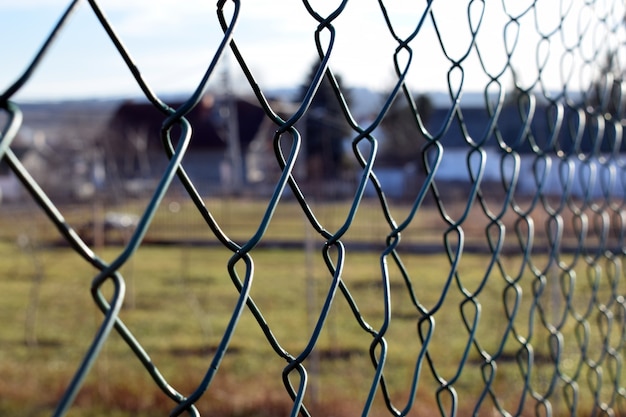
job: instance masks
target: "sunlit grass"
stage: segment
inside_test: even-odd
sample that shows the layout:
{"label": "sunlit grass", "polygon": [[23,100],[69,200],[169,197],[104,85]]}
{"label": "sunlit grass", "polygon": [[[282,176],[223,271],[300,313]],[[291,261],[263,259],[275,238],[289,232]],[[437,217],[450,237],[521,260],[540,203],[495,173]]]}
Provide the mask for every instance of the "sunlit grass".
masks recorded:
{"label": "sunlit grass", "polygon": [[[526,381],[541,396],[548,388],[555,369],[550,363],[555,350],[555,334],[562,339],[559,370],[565,378],[579,378],[581,409],[591,409],[593,402],[588,374],[596,374],[589,361],[601,361],[603,390],[598,396],[609,402],[613,364],[602,358],[601,342],[606,335],[611,346],[621,345],[615,322],[624,318],[614,296],[624,292],[622,281],[610,274],[619,266],[609,260],[562,254],[559,267],[544,253],[534,253],[530,264],[517,254],[500,255],[496,264],[487,254],[427,254],[404,250],[402,245],[423,228],[430,232],[416,238],[434,245],[442,245],[442,224],[416,222],[400,245],[401,268],[375,244],[366,251],[353,249],[352,242],[382,242],[380,213],[374,205],[364,204],[356,219],[358,227],[347,236],[345,264],[340,276],[350,294],[348,298],[338,290],[314,351],[304,363],[309,373],[307,405],[329,407],[342,415],[359,415],[376,374],[369,354],[380,355],[380,347],[372,346],[373,337],[358,322],[347,301],[357,305],[359,318],[377,332],[385,325],[383,266],[389,274],[390,320],[385,336],[388,348],[384,374],[390,396],[399,408],[408,402],[416,364],[425,346],[420,338],[431,329],[425,318],[431,314],[435,325],[427,345],[430,362],[422,360],[415,410],[435,414],[437,400],[445,405],[449,400],[436,396],[436,389],[451,381],[461,403],[474,404],[485,387],[486,357],[496,357],[497,368],[492,391],[512,413],[523,395],[524,374],[517,361],[524,358],[524,342],[533,344],[535,364]],[[0,317],[3,323],[0,339],[0,411],[4,415],[49,415],[82,359],[103,318],[89,293],[96,270],[67,247],[48,244],[59,242],[55,231],[35,213],[22,229],[8,221],[0,245]],[[173,211],[160,212],[146,239],[190,241],[194,245],[144,245],[120,268],[127,288],[121,317],[168,382],[186,396],[198,386],[211,362],[240,295],[226,265],[234,253],[210,242],[215,240],[199,220],[187,223],[194,227],[180,229],[176,219],[200,216],[190,207],[182,206]],[[307,253],[305,219],[297,205],[284,205],[277,212],[265,235],[268,241],[293,240],[302,242],[300,249],[256,248],[251,252],[254,268],[251,296],[280,347],[294,357],[305,350],[333,280],[322,258],[323,239],[314,236]],[[198,405],[205,414],[242,415],[262,406],[275,410],[274,416],[288,413],[290,400],[282,384],[282,370],[288,363],[273,350],[251,310],[245,309],[214,382]],[[72,415],[147,415],[156,411],[165,414],[175,406],[157,387],[125,342],[115,333],[109,337],[76,402]],[[263,202],[221,203],[207,202],[227,235],[241,243],[255,233]],[[340,228],[347,205],[317,207],[320,222],[330,231]],[[95,250],[108,263],[120,255],[123,246],[106,246]],[[71,225],[85,222],[79,211],[67,214]],[[247,274],[243,261],[235,265],[239,280]],[[110,298],[112,285],[105,282],[101,291]],[[554,406],[564,408],[561,387]],[[300,377],[293,371],[289,379],[297,386]],[[385,407],[378,394],[374,410]],[[438,215],[431,206],[423,218]],[[524,407],[532,409],[535,403],[527,398]],[[338,254],[332,249],[331,257],[336,264]],[[494,406],[486,399],[484,410]],[[515,327],[508,328],[509,315]]]}

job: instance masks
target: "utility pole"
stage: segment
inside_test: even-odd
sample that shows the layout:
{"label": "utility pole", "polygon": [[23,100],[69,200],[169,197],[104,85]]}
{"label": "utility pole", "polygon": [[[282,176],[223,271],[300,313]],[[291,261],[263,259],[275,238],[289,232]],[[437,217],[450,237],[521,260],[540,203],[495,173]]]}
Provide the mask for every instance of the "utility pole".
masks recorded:
{"label": "utility pole", "polygon": [[228,154],[230,173],[229,183],[230,193],[241,193],[244,183],[243,176],[243,158],[240,143],[239,125],[236,98],[232,90],[228,60],[224,60],[223,84],[226,102],[227,134]]}

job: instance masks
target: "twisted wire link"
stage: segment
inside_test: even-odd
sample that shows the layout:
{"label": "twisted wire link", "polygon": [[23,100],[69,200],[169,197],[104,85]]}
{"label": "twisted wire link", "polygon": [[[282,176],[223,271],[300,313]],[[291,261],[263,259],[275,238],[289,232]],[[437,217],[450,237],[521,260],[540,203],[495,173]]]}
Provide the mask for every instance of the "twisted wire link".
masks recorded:
{"label": "twisted wire link", "polygon": [[[101,259],[80,237],[13,152],[11,144],[22,124],[21,109],[11,98],[26,85],[80,2],[72,1],[23,74],[0,95],[0,110],[8,116],[0,134],[0,155],[75,252],[98,270],[91,283],[91,295],[103,314],[102,322],[54,414],[59,417],[66,415],[112,330],[119,334],[165,396],[174,401],[170,415],[200,415],[196,403],[210,390],[246,306],[277,356],[286,361],[281,380],[293,403],[290,415],[312,416],[306,400],[309,377],[305,363],[318,345],[332,307],[340,298],[347,303],[360,329],[371,337],[369,352],[373,373],[361,415],[370,415],[379,394],[391,416],[411,415],[423,393],[432,385],[441,416],[490,413],[502,415],[580,415],[581,397],[591,395],[594,415],[619,415],[625,412],[626,391],[622,379],[626,329],[626,307],[624,275],[626,169],[621,154],[626,101],[624,90],[625,6],[618,1],[590,2],[558,1],[559,12],[546,19],[547,0],[530,2],[469,0],[463,6],[467,34],[458,47],[446,31],[450,5],[430,0],[414,6],[418,16],[405,37],[395,22],[392,2],[378,0],[379,19],[395,43],[391,58],[396,77],[372,121],[365,125],[358,122],[331,65],[341,33],[339,19],[349,12],[347,0],[338,1],[329,13],[321,13],[315,1],[303,0],[302,6],[316,26],[313,45],[320,61],[294,112],[283,117],[271,104],[238,45],[236,26],[245,4],[238,0],[216,2],[216,18],[225,35],[211,56],[206,57],[206,71],[192,93],[178,109],[167,106],[146,81],[97,0],[87,2],[149,103],[162,114],[161,141],[169,161],[127,245],[109,264]],[[183,395],[163,377],[143,346],[119,317],[126,285],[120,270],[139,248],[161,202],[176,176],[217,241],[232,253],[226,268],[239,297],[202,380],[191,394]],[[254,234],[240,245],[222,230],[189,176],[183,162],[194,128],[185,117],[197,106],[229,47],[264,113],[274,125],[273,151],[280,173]],[[255,273],[253,251],[263,239],[288,186],[311,228],[324,242],[320,252],[328,274],[326,293],[315,322],[301,352],[290,352],[275,334],[251,294]],[[353,157],[360,169],[349,210],[337,229],[331,230],[318,219],[304,184],[297,181],[294,171],[305,139],[296,125],[304,119],[323,82],[328,82],[350,132]],[[384,248],[378,255],[383,319],[377,327],[369,323],[344,276],[349,253],[344,241],[364,198],[367,185],[372,186],[385,222]],[[377,174],[380,139],[374,135],[396,102],[402,102],[410,111],[425,172],[406,213],[396,213]],[[431,198],[443,223],[442,248],[449,263],[439,278],[440,290],[434,302],[426,300],[419,272],[407,267],[402,236],[417,223],[427,198]],[[399,276],[416,316],[414,337],[419,341],[403,401],[398,401],[385,370],[390,360],[390,329],[394,326],[392,280]],[[447,70],[447,115],[438,126],[431,127],[407,78],[429,59],[418,54],[430,34],[434,35]],[[462,135],[468,182],[461,207],[448,201],[447,183],[438,176],[452,137],[458,131]],[[472,113],[463,105],[467,82],[476,77],[485,80],[482,108],[489,117],[479,131],[471,124]],[[501,16],[503,60],[499,67],[488,61],[489,39],[481,37],[494,13]],[[451,372],[444,362],[450,360],[431,347],[434,339],[453,331],[463,342]],[[500,374],[514,367],[519,379],[515,399],[506,398],[498,384]],[[488,329],[486,307],[494,302],[494,290],[500,299],[498,314],[507,319],[503,328]],[[580,100],[568,85],[587,72],[599,76],[599,83],[587,86]],[[461,393],[465,375],[478,371],[483,384],[472,399]],[[471,245],[479,245],[485,254],[481,271],[464,269]],[[458,309],[459,321],[454,329],[435,327],[445,309]],[[526,56],[520,42],[530,28],[537,37],[533,58]],[[476,243],[467,236],[477,216],[485,222],[483,238]],[[521,175],[530,176],[537,191],[529,198],[522,197]],[[559,70],[561,89],[550,90],[546,76]],[[530,78],[520,78],[519,59],[532,68]],[[503,114],[513,109],[515,126],[505,126]],[[491,165],[499,170],[499,183],[486,178]],[[101,288],[107,283],[114,285],[113,295],[107,300]],[[557,178],[558,195],[550,191],[550,178]],[[514,230],[506,230],[505,217],[514,217]],[[530,149],[531,165],[526,167],[521,159]],[[515,269],[509,261],[510,252],[520,259]],[[575,36],[565,36],[566,28],[576,27]],[[575,339],[564,335],[573,326]]]}

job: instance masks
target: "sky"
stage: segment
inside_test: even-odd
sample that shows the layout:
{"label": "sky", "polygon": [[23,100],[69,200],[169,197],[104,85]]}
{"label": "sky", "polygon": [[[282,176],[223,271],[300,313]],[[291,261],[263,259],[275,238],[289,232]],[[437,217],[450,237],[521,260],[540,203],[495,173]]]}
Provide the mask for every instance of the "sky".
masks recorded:
{"label": "sky", "polygon": [[[504,89],[512,84],[510,70],[499,76],[510,59],[523,87],[533,86],[541,74],[544,89],[560,89],[565,83],[570,90],[584,88],[594,75],[594,66],[582,64],[601,49],[615,47],[604,37],[605,25],[597,25],[598,18],[624,16],[624,4],[602,1],[600,6],[591,7],[578,0],[544,0],[525,14],[533,0],[478,1],[434,0],[431,6],[440,39],[431,20],[426,18],[418,34],[410,43],[413,54],[407,81],[413,89],[425,92],[455,90],[462,86],[465,91],[484,91],[491,77],[500,77]],[[223,34],[217,18],[215,2],[195,0],[100,0],[99,4],[133,57],[141,73],[157,94],[190,94],[198,84],[215,53]],[[142,93],[87,2],[83,1],[30,81],[14,98],[29,101],[86,98],[139,97]],[[301,86],[317,59],[314,34],[317,24],[301,0],[243,0],[234,38],[262,90]],[[394,73],[394,51],[398,44],[390,33],[377,0],[351,0],[334,23],[336,34],[329,65],[348,87],[363,87],[383,91],[389,90],[397,78]],[[69,0],[22,0],[0,2],[0,90],[5,91],[24,71],[67,6]],[[395,32],[401,39],[409,36],[422,20],[427,2],[412,0],[389,0],[387,10]],[[223,83],[226,70],[234,90],[244,93],[250,88],[232,55],[228,53],[221,58],[217,71],[210,77],[210,86],[217,89]],[[329,15],[341,2],[328,0],[309,0],[310,7],[322,16]],[[452,69],[454,60],[463,60],[463,71]],[[475,38],[477,48],[472,49],[472,28],[480,27]],[[327,48],[329,31],[323,30],[323,42]],[[408,54],[404,51],[400,56],[401,66],[405,64]],[[228,1],[228,14],[234,8]],[[517,17],[518,26],[509,16]],[[619,36],[624,39],[623,25]]]}

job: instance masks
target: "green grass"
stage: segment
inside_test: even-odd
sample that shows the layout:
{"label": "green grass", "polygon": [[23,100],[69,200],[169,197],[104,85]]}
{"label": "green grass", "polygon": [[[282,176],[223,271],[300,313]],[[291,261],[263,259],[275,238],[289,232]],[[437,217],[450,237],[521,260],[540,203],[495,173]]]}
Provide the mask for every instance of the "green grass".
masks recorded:
{"label": "green grass", "polygon": [[[96,271],[66,247],[44,246],[57,238],[49,226],[35,227],[41,219],[31,214],[29,235],[33,246],[16,244],[9,236],[18,236],[26,228],[7,222],[0,245],[0,315],[3,325],[0,334],[0,415],[49,415],[70,380],[103,318],[90,296],[90,285]],[[460,374],[454,384],[463,408],[473,404],[484,387],[479,350],[472,346],[466,362],[459,368],[469,336],[462,317],[473,318],[479,305],[480,320],[475,333],[483,353],[496,354],[507,326],[502,296],[508,281],[519,275],[518,283],[522,296],[514,326],[520,337],[531,339],[537,360],[529,380],[538,393],[546,392],[553,368],[546,361],[550,355],[550,336],[535,308],[536,277],[518,256],[503,256],[500,260],[505,276],[496,267],[481,288],[490,259],[485,255],[463,254],[456,276],[450,276],[450,262],[446,254],[429,255],[402,252],[402,259],[420,309],[434,314],[435,328],[429,347],[433,370],[424,361],[413,415],[436,415],[436,401],[450,402],[434,394],[439,384],[433,375],[449,380]],[[232,254],[219,246],[142,246],[121,270],[127,287],[124,307],[120,315],[166,379],[183,394],[189,395],[203,378],[239,295],[225,267]],[[321,257],[321,239],[316,239],[312,256],[299,249],[256,249],[251,252],[255,268],[251,295],[281,346],[295,357],[305,348],[332,279]],[[291,404],[280,379],[286,362],[272,350],[253,315],[246,308],[238,324],[229,349],[209,390],[198,404],[203,415],[238,416],[287,415]],[[316,415],[359,415],[375,373],[368,356],[372,337],[360,327],[342,294],[337,293],[315,351],[320,357],[317,371],[313,356],[304,363],[311,375],[306,403],[321,410]],[[156,386],[122,339],[112,333],[72,408],[71,416],[109,415],[116,416],[166,415],[175,406]],[[587,265],[580,257],[570,274],[575,275],[573,296],[562,332],[564,357],[559,368],[566,375],[573,376],[583,348],[592,360],[600,360],[601,314],[597,303],[603,303],[612,313],[611,346],[619,346],[618,309],[612,302],[607,274],[600,276],[598,300],[588,312],[592,283]],[[391,396],[400,408],[407,400],[416,361],[422,347],[417,331],[421,314],[414,305],[400,270],[390,257],[387,262],[390,279],[391,323],[387,331],[388,353],[385,374]],[[363,318],[375,329],[382,327],[384,310],[380,251],[364,252],[351,250],[349,244],[342,277]],[[242,241],[253,234],[262,212],[263,203],[224,201],[224,207],[208,202],[229,236]],[[211,239],[207,229],[189,218],[199,216],[186,205],[174,214],[160,211],[147,237],[155,240],[182,237],[191,240]],[[522,390],[519,368],[514,358],[521,345],[509,334],[499,366],[493,391],[513,413]],[[286,204],[279,209],[267,233],[267,240],[302,240],[305,232],[303,215],[295,205]],[[380,239],[380,215],[375,205],[364,204],[357,218],[351,241]],[[430,208],[411,227],[431,230],[425,236],[407,233],[407,241],[441,244],[441,225],[429,220],[438,214]],[[543,317],[555,324],[566,306],[558,301],[559,287],[549,286],[536,299],[546,312]],[[346,213],[345,203],[316,209],[329,231],[339,227]],[[593,406],[587,378],[592,369],[585,364],[582,368],[579,414]],[[581,347],[575,333],[583,328],[573,316],[587,316],[589,345]],[[601,399],[610,399],[607,386],[614,363],[604,358]],[[123,250],[120,246],[108,246],[97,251],[104,260],[111,261]],[[83,223],[85,211],[67,211],[70,224]],[[546,254],[534,254],[533,265],[542,269],[549,263]],[[384,402],[378,394],[372,415],[383,415]],[[562,391],[555,395],[555,411],[564,409]],[[512,292],[506,294],[509,308],[514,304]],[[606,261],[598,266],[604,271],[612,270]],[[460,304],[480,288],[473,301]],[[534,400],[527,399],[526,407],[532,412]],[[406,215],[407,207],[399,207],[396,212]],[[299,380],[295,373],[290,378],[296,386]],[[107,283],[102,290],[108,295],[111,289]],[[243,263],[236,270],[244,276]],[[484,411],[493,407],[487,399]],[[472,410],[462,408],[461,416]]]}

